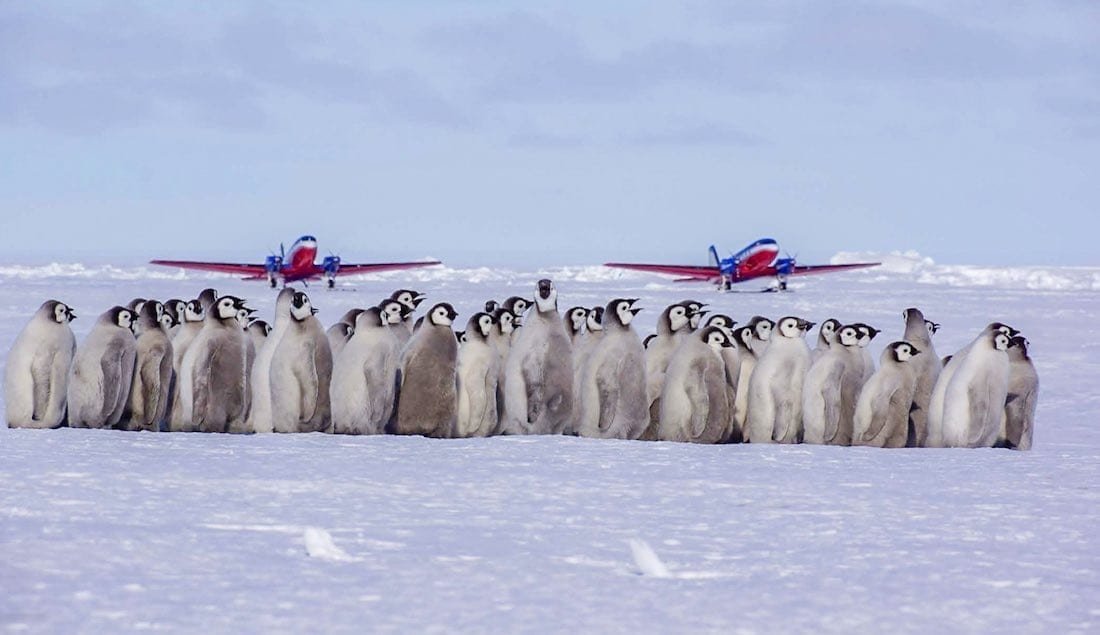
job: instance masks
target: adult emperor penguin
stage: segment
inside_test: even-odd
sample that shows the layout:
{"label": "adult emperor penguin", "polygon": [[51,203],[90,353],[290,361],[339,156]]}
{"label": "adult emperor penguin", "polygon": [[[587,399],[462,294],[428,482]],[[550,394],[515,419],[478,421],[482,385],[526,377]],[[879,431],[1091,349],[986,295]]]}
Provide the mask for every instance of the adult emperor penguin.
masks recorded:
{"label": "adult emperor penguin", "polygon": [[993,331],[978,339],[962,359],[950,379],[944,395],[942,421],[943,444],[947,447],[992,447],[1001,431],[1005,410],[1004,406],[1007,400],[1010,365],[1007,352],[1012,342],[1010,335],[999,331]]}
{"label": "adult emperor penguin", "polygon": [[658,439],[663,440],[714,444],[726,441],[731,431],[732,407],[726,376],[725,364],[721,355],[722,350],[734,346],[725,330],[717,326],[708,326],[699,334],[692,334],[677,348],[670,361],[662,392]]}
{"label": "adult emperor penguin", "polygon": [[820,324],[816,347],[811,352],[811,363],[816,362],[830,347],[836,338],[836,331],[842,326],[838,319],[832,318],[828,318]]}
{"label": "adult emperor penguin", "polygon": [[185,303],[184,322],[177,330],[172,340],[173,352],[173,373],[174,379],[169,407],[168,430],[173,432],[196,431],[197,429],[190,420],[184,419],[183,404],[180,398],[182,362],[185,354],[202,329],[206,313],[200,301],[196,299]]}
{"label": "adult emperor penguin", "polygon": [[5,371],[5,415],[9,428],[57,428],[64,420],[70,369],[76,349],[76,340],[69,324],[76,317],[71,308],[58,300],[47,300],[38,309],[16,339],[7,357]]}
{"label": "adult emperor penguin", "polygon": [[322,325],[315,316],[316,311],[306,293],[297,291],[290,302],[290,319],[273,352],[270,371],[273,428],[276,433],[326,432],[331,425],[330,386],[333,369],[332,353]]}
{"label": "adult emperor penguin", "polygon": [[126,406],[133,374],[136,349],[134,334],[134,314],[125,307],[115,306],[101,315],[92,330],[77,350],[73,361],[68,386],[68,421],[71,428],[97,428],[112,427],[118,423]]}
{"label": "adult emperor penguin", "polygon": [[588,311],[585,307],[576,306],[567,310],[563,317],[563,322],[571,342],[575,345],[582,333],[586,323]]}
{"label": "adult emperor penguin", "polygon": [[573,412],[573,373],[572,346],[557,310],[557,291],[549,279],[540,279],[537,284],[535,304],[525,319],[522,328],[514,336],[505,367],[505,401],[502,428],[506,434],[562,434]]}
{"label": "adult emperor penguin", "polygon": [[326,330],[326,337],[328,341],[333,359],[337,359],[354,332],[354,324],[349,324],[342,322],[336,322]]}
{"label": "adult emperor penguin", "polygon": [[250,386],[252,395],[248,422],[245,428],[258,433],[265,432],[273,432],[271,370],[274,353],[280,339],[286,333],[291,319],[291,307],[296,291],[285,286],[278,294],[275,305],[273,326],[262,346],[258,348],[250,376]]}
{"label": "adult emperor penguin", "polygon": [[127,430],[158,431],[167,414],[167,407],[171,392],[173,353],[172,344],[161,322],[164,311],[162,304],[153,299],[144,302],[137,318],[137,332],[135,365],[128,406],[128,419],[123,422]]}
{"label": "adult emperor penguin", "polygon": [[855,326],[846,325],[835,332],[835,340],[817,360],[812,362],[806,374],[802,392],[802,417],[804,432],[803,442],[815,444],[840,445],[851,445],[856,405],[863,382],[863,371],[862,350],[859,346],[861,333]]}
{"label": "adult emperor penguin", "polygon": [[449,303],[438,303],[431,308],[423,325],[408,342],[401,355],[396,416],[386,430],[396,434],[446,438],[452,436],[457,412],[456,375],[458,347],[452,328],[453,320],[458,315]]}
{"label": "adult emperor penguin", "polygon": [[336,434],[381,434],[394,412],[397,372],[400,352],[398,339],[389,323],[390,314],[377,307],[358,312],[354,332],[341,353],[334,362],[330,393],[331,397],[333,429]]}
{"label": "adult emperor penguin", "polygon": [[914,362],[923,352],[907,341],[895,341],[887,346],[881,355],[879,368],[863,387],[856,405],[852,445],[862,445],[889,448],[906,447],[913,395],[918,385],[918,369]]}
{"label": "adult emperor penguin", "polygon": [[810,363],[810,350],[803,336],[814,324],[798,317],[785,317],[777,322],[766,350],[757,362],[749,382],[749,400],[746,424],[750,443],[794,443],[800,440],[802,433],[802,392],[804,379]]}
{"label": "adult emperor penguin", "polygon": [[640,338],[630,324],[641,309],[633,307],[637,299],[613,299],[606,307],[603,316],[603,336],[596,348],[592,351],[582,372],[581,393],[574,398],[581,400],[580,415],[577,431],[580,436],[598,438],[637,439],[646,431],[650,421],[646,388],[645,351]]}
{"label": "adult emperor penguin", "polygon": [[201,432],[228,432],[231,426],[240,426],[248,412],[250,398],[247,365],[247,338],[240,324],[239,312],[245,307],[242,299],[226,295],[216,299],[204,320],[202,329],[189,346],[181,363],[179,381],[183,420]]}
{"label": "adult emperor penguin", "polygon": [[466,340],[459,349],[457,359],[457,411],[454,437],[488,437],[495,431],[499,423],[497,405],[498,357],[488,341],[495,328],[493,316],[484,312],[478,312],[471,317],[465,330]]}
{"label": "adult emperor penguin", "polygon": [[998,446],[1026,451],[1031,449],[1039,386],[1039,381],[1036,369],[1029,355],[1029,341],[1025,338],[1018,335],[1012,338],[1008,353],[1010,368],[1005,409],[1004,428],[998,440]]}
{"label": "adult emperor penguin", "polygon": [[693,313],[688,303],[680,302],[666,307],[658,317],[656,328],[656,336],[647,347],[643,347],[645,358],[647,409],[649,413],[649,423],[641,438],[654,441],[657,437],[660,407],[659,401],[668,364],[675,350],[692,330],[690,324]]}
{"label": "adult emperor penguin", "polygon": [[954,374],[971,350],[980,342],[984,341],[988,342],[991,335],[998,332],[1006,335],[1010,338],[1019,335],[1019,330],[1000,322],[992,322],[986,326],[974,340],[952,355],[946,357],[936,382],[933,388],[928,410],[928,433],[925,445],[929,447],[945,447],[945,438],[944,399]]}
{"label": "adult emperor penguin", "polygon": [[926,319],[918,308],[908,308],[903,313],[905,328],[903,339],[911,344],[921,353],[905,362],[909,370],[915,374],[916,383],[914,388],[912,408],[909,414],[910,430],[906,444],[914,448],[926,446],[928,434],[928,415],[932,392],[943,366],[932,342],[932,336],[939,327]]}

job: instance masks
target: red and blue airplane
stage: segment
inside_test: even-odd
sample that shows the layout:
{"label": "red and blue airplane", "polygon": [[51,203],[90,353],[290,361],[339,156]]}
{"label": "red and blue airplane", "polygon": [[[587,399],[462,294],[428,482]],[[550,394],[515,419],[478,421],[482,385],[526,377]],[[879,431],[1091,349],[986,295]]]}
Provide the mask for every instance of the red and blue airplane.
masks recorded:
{"label": "red and blue airplane", "polygon": [[280,246],[280,255],[269,255],[263,264],[253,264],[168,260],[151,260],[151,264],[181,268],[243,275],[245,280],[267,280],[274,289],[280,281],[285,285],[297,281],[325,280],[329,288],[334,288],[336,276],[381,272],[415,268],[441,264],[436,260],[409,262],[354,264],[343,264],[339,256],[331,255],[325,257],[320,264],[316,264],[317,248],[317,238],[305,234],[293,243],[288,253]]}
{"label": "red and blue airplane", "polygon": [[779,258],[779,246],[773,238],[762,238],[727,258],[720,258],[714,244],[709,247],[711,264],[706,266],[627,263],[606,263],[605,266],[617,268],[679,276],[675,281],[706,281],[716,283],[724,290],[728,290],[731,284],[764,277],[775,277],[777,284],[774,290],[787,290],[787,280],[790,276],[836,272],[876,266],[882,263],[876,262],[829,265],[798,265],[793,257]]}

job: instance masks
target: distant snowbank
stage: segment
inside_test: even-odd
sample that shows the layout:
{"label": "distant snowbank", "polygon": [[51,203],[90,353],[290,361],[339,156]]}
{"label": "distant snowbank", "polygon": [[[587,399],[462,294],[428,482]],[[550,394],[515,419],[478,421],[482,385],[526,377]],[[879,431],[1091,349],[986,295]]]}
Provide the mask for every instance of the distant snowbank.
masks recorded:
{"label": "distant snowbank", "polygon": [[[956,287],[991,287],[1036,290],[1100,290],[1100,267],[993,267],[969,265],[942,265],[914,251],[896,251],[888,254],[864,252],[839,252],[829,260],[833,264],[873,261],[882,261],[880,267],[840,275],[859,276],[872,282],[899,277],[922,284],[938,284]],[[341,280],[401,280],[424,283],[494,283],[507,284],[527,282],[534,276],[545,276],[555,280],[585,283],[647,282],[660,288],[669,278],[645,273],[614,269],[598,265],[544,267],[534,271],[486,267],[458,268],[442,265],[418,269],[352,276]],[[37,279],[174,280],[199,280],[240,277],[229,274],[189,271],[165,267],[96,265],[54,262],[44,265],[0,264],[0,281]]]}
{"label": "distant snowbank", "polygon": [[938,265],[930,258],[911,250],[906,252],[895,251],[888,254],[868,252],[839,252],[830,259],[830,264],[844,264],[858,262],[877,261],[882,262],[882,266],[866,271],[877,280],[894,276],[903,276],[909,280],[924,284],[939,284],[957,287],[993,287],[1038,290],[1100,290],[1100,268],[1084,267],[1051,267],[1035,266],[1013,267],[997,267],[970,265]]}

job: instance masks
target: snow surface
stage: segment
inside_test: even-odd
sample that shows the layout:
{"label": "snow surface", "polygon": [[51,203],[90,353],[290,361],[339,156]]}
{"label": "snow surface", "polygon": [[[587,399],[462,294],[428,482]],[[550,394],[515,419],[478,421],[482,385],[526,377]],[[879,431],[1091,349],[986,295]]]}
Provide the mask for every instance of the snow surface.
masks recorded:
{"label": "snow surface", "polygon": [[[915,305],[943,326],[935,341],[940,355],[954,352],[993,318],[1017,326],[1029,338],[1042,383],[1033,451],[839,448],[806,446],[712,446],[545,437],[438,440],[381,436],[160,434],[86,430],[0,430],[0,628],[7,632],[118,632],[144,630],[203,632],[549,631],[730,632],[1099,632],[1100,623],[1100,325],[1100,269],[1046,267],[1002,269],[938,265],[915,254],[900,254],[883,268],[793,281],[791,294],[715,293],[710,287],[595,267],[559,267],[540,272],[435,268],[360,278],[331,292],[310,287],[326,325],[351,307],[371,304],[401,285],[456,304],[460,325],[488,298],[531,293],[535,279],[551,273],[559,289],[561,306],[602,304],[612,297],[642,297],[638,329],[648,331],[665,303],[695,296],[742,321],[755,314],[864,321],[884,329],[875,350],[902,335],[901,310]],[[41,301],[55,296],[75,307],[77,338],[84,337],[99,312],[137,296],[191,297],[207,284],[244,297],[269,316],[275,293],[262,284],[151,268],[115,268],[59,264],[42,267],[0,266],[0,356]]]}

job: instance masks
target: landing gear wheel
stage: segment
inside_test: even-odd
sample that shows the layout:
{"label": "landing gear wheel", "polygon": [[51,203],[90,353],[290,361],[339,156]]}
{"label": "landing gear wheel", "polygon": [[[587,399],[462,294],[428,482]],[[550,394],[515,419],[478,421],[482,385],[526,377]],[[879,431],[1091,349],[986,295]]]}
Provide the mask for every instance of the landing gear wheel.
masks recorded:
{"label": "landing gear wheel", "polygon": [[329,289],[334,289],[335,285],[335,280],[331,278],[327,280],[327,285]]}

